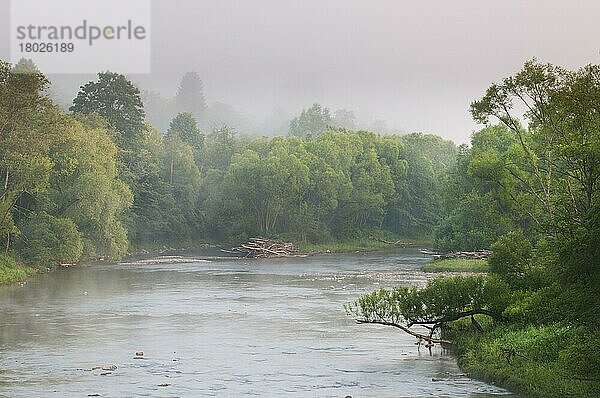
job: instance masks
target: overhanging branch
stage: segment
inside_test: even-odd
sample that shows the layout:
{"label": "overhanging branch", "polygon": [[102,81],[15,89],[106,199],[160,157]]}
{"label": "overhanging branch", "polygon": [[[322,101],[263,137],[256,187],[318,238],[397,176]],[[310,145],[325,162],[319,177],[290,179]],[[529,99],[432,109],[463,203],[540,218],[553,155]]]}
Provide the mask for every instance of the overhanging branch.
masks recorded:
{"label": "overhanging branch", "polygon": [[388,322],[380,320],[374,320],[356,319],[357,324],[376,324],[398,328],[406,333],[415,337],[432,343],[443,344],[448,344],[450,345],[454,343],[449,340],[433,338],[428,335],[425,335],[411,330],[406,326],[392,322]]}

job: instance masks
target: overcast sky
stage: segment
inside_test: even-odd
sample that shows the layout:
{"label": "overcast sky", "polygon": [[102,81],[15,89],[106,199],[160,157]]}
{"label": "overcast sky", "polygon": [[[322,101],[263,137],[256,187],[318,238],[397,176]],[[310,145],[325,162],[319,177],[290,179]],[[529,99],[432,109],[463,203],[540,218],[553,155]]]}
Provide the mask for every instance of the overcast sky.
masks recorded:
{"label": "overcast sky", "polygon": [[[479,97],[491,83],[516,72],[531,57],[572,68],[600,61],[600,2],[596,0],[583,1],[469,0],[453,1],[340,0],[152,0],[152,74],[131,76],[135,81],[169,96],[173,95],[183,72],[196,70],[204,81],[207,100],[228,102],[244,113],[266,118],[279,106],[292,115],[316,101],[332,109],[345,108],[354,110],[359,116],[385,119],[389,125],[407,131],[433,132],[460,143],[466,142],[476,127],[468,113],[469,103]],[[8,0],[0,0],[0,26],[4,27],[0,43],[0,58],[8,59]]]}

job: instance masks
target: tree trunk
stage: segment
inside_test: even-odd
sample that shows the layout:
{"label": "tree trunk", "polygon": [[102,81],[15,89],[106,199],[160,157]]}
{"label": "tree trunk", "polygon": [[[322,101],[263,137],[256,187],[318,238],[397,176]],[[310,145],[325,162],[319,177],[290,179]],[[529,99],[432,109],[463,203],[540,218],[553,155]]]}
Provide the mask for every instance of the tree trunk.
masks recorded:
{"label": "tree trunk", "polygon": [[9,250],[11,238],[11,235],[9,231],[7,234],[5,246],[5,255],[7,255]]}

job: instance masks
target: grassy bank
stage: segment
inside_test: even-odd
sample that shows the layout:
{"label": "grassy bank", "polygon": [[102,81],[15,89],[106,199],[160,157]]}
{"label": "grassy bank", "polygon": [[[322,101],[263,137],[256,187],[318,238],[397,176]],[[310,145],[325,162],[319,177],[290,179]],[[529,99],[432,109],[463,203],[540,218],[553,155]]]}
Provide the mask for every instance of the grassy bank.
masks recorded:
{"label": "grassy bank", "polygon": [[533,398],[564,397],[600,397],[600,354],[597,349],[600,339],[594,331],[583,328],[568,328],[564,326],[502,325],[486,324],[484,333],[478,333],[467,323],[460,323],[452,326],[448,334],[456,342],[455,349],[459,364],[469,375],[507,388]]}
{"label": "grassy bank", "polygon": [[424,265],[421,269],[425,272],[489,272],[489,266],[486,260],[470,259],[462,259],[459,258],[455,259],[438,259]]}
{"label": "grassy bank", "polygon": [[20,282],[37,273],[37,270],[34,268],[28,267],[20,263],[14,259],[10,257],[0,253],[0,285],[9,283]]}

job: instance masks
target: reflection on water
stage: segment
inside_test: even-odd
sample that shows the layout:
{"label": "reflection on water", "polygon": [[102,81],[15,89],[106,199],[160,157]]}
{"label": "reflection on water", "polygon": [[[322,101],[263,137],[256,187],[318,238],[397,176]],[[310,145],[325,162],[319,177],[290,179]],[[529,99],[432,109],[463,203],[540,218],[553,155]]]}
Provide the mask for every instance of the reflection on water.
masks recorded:
{"label": "reflection on water", "polygon": [[[188,259],[170,258],[84,266],[40,276],[25,285],[0,288],[0,397],[84,397],[98,395],[104,397],[197,397],[201,396],[322,397],[469,397],[514,396],[498,388],[468,378],[461,374],[453,358],[440,350],[432,356],[417,351],[412,338],[390,328],[356,324],[344,314],[343,304],[372,289],[400,284],[424,284],[428,276],[418,271],[420,263],[428,260],[413,250],[402,250],[390,253],[342,255],[293,259],[259,260],[207,259],[197,254]],[[92,368],[114,363],[118,368],[111,372]],[[144,359],[134,359],[136,351],[144,351]]]}

